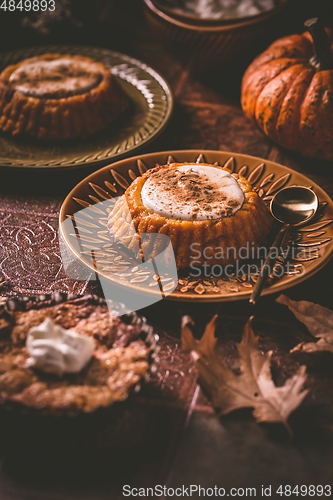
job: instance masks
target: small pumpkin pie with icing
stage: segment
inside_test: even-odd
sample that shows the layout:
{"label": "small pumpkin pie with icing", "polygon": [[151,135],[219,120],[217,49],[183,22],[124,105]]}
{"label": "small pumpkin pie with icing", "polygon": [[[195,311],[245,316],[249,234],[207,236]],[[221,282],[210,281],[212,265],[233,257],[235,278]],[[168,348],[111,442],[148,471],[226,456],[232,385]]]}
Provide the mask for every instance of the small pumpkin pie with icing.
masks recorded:
{"label": "small pumpkin pie with icing", "polygon": [[4,69],[0,75],[0,130],[14,135],[27,134],[38,139],[70,139],[92,135],[104,129],[121,113],[129,106],[128,98],[117,83],[107,66],[90,58],[77,55],[45,54],[21,61]]}
{"label": "small pumpkin pie with icing", "polygon": [[[143,256],[140,241],[140,235],[148,233],[165,234],[170,238],[174,251],[177,269],[189,267],[193,262],[197,266],[218,264],[223,266],[231,264],[244,257],[240,250],[244,247],[256,248],[265,244],[273,222],[267,207],[245,178],[222,167],[206,164],[174,163],[169,165],[159,166],[146,172],[132,183],[123,196],[119,198],[109,216],[108,223],[109,230],[114,239],[134,251],[137,257]],[[146,248],[144,254],[153,259],[161,251],[153,237],[148,253]]]}

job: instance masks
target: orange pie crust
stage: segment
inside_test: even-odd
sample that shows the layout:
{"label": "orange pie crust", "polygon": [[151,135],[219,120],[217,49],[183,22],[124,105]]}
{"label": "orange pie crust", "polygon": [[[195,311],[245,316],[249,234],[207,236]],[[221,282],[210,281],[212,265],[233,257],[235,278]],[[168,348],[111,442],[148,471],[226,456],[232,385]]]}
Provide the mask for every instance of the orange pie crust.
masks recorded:
{"label": "orange pie crust", "polygon": [[[14,135],[27,134],[36,138],[45,140],[70,139],[92,135],[104,129],[121,113],[128,107],[129,102],[127,96],[120,87],[107,66],[92,59],[76,55],[52,54],[45,54],[32,58],[26,59],[4,69],[0,75],[0,130]],[[41,91],[41,95],[22,91],[22,86],[27,85],[24,79],[25,75],[31,88],[35,82],[37,88],[43,86],[37,77],[34,81],[28,70],[27,74],[21,69],[33,64],[47,64],[63,58],[73,60],[69,67],[79,83],[81,69],[74,70],[77,65],[79,69],[82,65],[92,66],[96,82],[85,90],[83,85],[77,94],[74,90],[71,95],[61,95],[61,93],[48,95]],[[58,74],[52,77],[55,81],[68,78],[68,67],[63,76]],[[12,75],[16,71],[15,75],[21,72],[21,86],[14,81]],[[85,77],[90,77],[88,72]]]}
{"label": "orange pie crust", "polygon": [[[239,258],[244,258],[244,250],[240,252],[242,248],[256,249],[267,242],[267,237],[273,225],[273,221],[268,208],[245,178],[235,173],[231,174],[244,194],[244,201],[240,209],[230,216],[206,220],[181,220],[164,217],[147,209],[142,202],[141,193],[144,184],[151,175],[161,169],[176,168],[184,164],[174,163],[170,165],[159,166],[146,172],[132,183],[123,196],[119,198],[109,216],[108,223],[109,230],[114,239],[135,253],[137,258],[143,255],[140,240],[140,234],[147,233],[157,233],[167,235],[171,241],[178,270],[189,267],[194,263],[198,266],[219,264],[223,266],[234,265]],[[160,251],[152,238],[152,248],[145,249],[144,255],[149,254],[150,258],[156,257]],[[200,167],[204,165],[211,167],[220,168],[230,173],[226,168],[200,163]]]}

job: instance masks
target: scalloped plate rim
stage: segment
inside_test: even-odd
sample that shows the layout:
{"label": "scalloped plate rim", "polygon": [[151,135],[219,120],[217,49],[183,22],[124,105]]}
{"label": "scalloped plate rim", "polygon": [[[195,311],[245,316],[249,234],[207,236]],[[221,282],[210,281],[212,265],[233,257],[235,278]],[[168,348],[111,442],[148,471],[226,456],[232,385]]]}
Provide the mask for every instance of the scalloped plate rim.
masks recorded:
{"label": "scalloped plate rim", "polygon": [[[77,196],[77,190],[80,186],[88,183],[99,173],[104,170],[109,170],[110,166],[116,170],[128,161],[135,162],[140,159],[145,165],[145,160],[158,155],[164,156],[166,161],[169,156],[175,157],[178,154],[192,154],[197,156],[208,154],[224,155],[227,156],[226,161],[231,157],[246,161],[246,159],[256,160],[259,163],[269,164],[279,170],[283,170],[282,174],[288,173],[298,175],[311,184],[318,195],[324,197],[333,210],[333,202],[329,196],[321,187],[306,176],[290,168],[267,159],[245,154],[227,151],[209,150],[199,150],[195,149],[185,150],[174,150],[154,152],[127,158],[101,168],[80,181],[70,192],[66,197],[62,204],[59,215],[59,224],[61,235],[67,247],[76,258],[86,267],[95,272],[94,268],[89,266],[79,255],[74,252],[63,231],[61,222],[66,219],[65,211],[67,204],[71,201],[73,196]],[[252,288],[248,291],[230,292],[228,294],[220,295],[216,294],[212,295],[206,294],[188,295],[177,292],[173,292],[164,298],[172,301],[209,303],[214,302],[226,302],[249,299],[252,292]],[[293,275],[288,282],[276,283],[264,289],[261,294],[262,296],[277,293],[283,291],[304,281],[314,275],[327,264],[333,255],[333,238],[330,244],[331,248],[322,257],[317,260],[312,269],[308,270],[302,275]],[[111,281],[124,289],[129,288],[134,289],[143,294],[152,295],[156,295],[158,292],[144,290],[138,286],[133,284],[129,286],[112,279]],[[105,279],[111,279],[100,273],[98,273]],[[155,161],[154,164],[159,162]]]}

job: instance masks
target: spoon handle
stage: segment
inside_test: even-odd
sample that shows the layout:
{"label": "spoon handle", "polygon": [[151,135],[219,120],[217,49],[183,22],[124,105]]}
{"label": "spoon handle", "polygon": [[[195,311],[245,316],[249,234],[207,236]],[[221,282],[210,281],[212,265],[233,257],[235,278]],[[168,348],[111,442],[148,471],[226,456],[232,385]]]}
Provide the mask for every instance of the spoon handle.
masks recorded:
{"label": "spoon handle", "polygon": [[[263,288],[266,282],[272,271],[273,266],[278,258],[278,253],[275,249],[279,249],[289,229],[290,225],[284,225],[280,230],[277,235],[272,245],[265,261],[262,269],[254,288],[251,296],[249,302],[254,305],[261,294]],[[274,249],[274,254],[272,253]]]}

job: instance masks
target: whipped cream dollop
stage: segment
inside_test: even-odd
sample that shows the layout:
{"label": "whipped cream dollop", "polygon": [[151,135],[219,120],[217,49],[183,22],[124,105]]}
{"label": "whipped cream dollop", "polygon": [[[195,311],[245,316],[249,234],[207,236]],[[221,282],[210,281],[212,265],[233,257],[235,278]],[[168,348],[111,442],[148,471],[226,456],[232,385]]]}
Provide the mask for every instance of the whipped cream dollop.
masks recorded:
{"label": "whipped cream dollop", "polygon": [[85,367],[90,360],[95,349],[95,344],[92,338],[78,333],[71,329],[67,330],[58,325],[54,324],[50,318],[46,318],[40,325],[30,328],[27,335],[26,346],[26,350],[30,357],[27,359],[27,366],[39,369],[47,373],[53,373],[60,376],[64,373],[78,373]]}
{"label": "whipped cream dollop", "polygon": [[183,220],[199,220],[216,219],[233,215],[240,209],[244,201],[244,195],[235,178],[227,171],[211,166],[192,164],[186,164],[159,170],[150,176],[143,186],[141,194],[143,205],[152,212],[167,218]]}
{"label": "whipped cream dollop", "polygon": [[10,76],[9,81],[14,88],[25,95],[42,98],[60,98],[80,94],[87,92],[98,85],[102,78],[99,66],[95,63],[65,56],[52,60],[47,60],[35,58],[20,65]]}

